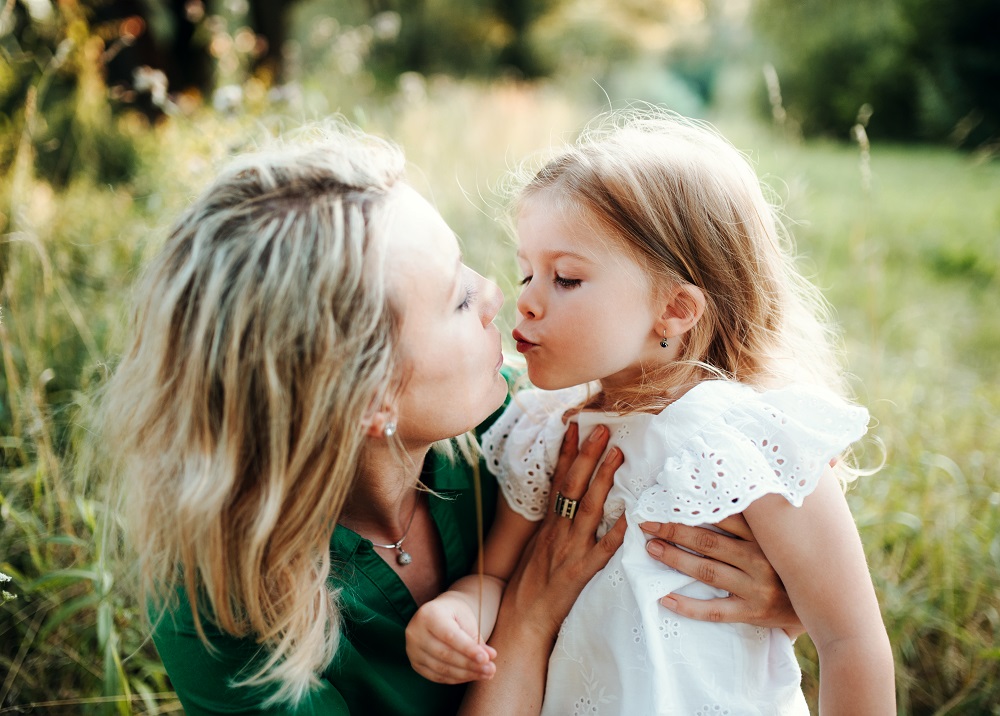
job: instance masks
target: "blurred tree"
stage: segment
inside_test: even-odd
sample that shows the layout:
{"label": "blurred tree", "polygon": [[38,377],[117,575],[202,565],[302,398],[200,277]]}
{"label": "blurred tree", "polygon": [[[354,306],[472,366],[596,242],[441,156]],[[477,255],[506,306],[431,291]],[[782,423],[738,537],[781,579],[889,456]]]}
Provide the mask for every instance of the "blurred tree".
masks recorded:
{"label": "blurred tree", "polygon": [[250,13],[251,27],[257,35],[262,47],[255,54],[251,69],[252,73],[265,80],[267,84],[282,84],[285,78],[285,70],[283,58],[283,46],[288,39],[290,6],[294,3],[287,0],[251,0],[250,5]]}
{"label": "blurred tree", "polygon": [[1000,3],[996,0],[964,0],[958,3],[942,0],[899,0],[903,17],[912,29],[907,39],[906,54],[913,64],[917,75],[921,135],[930,138],[947,137],[954,142],[975,146],[990,140],[1000,139]]}
{"label": "blurred tree", "polygon": [[904,140],[953,140],[973,146],[1000,134],[1000,102],[996,88],[1000,86],[1000,45],[996,41],[996,31],[1000,26],[1000,4],[993,0],[970,0],[960,3],[944,0],[841,0],[835,4],[824,0],[756,0],[755,24],[766,44],[766,58],[776,67],[785,107],[806,134],[830,134],[846,138],[861,106],[867,104],[874,110],[868,129],[870,136]]}
{"label": "blurred tree", "polygon": [[28,5],[28,11],[8,2],[0,23],[0,57],[4,58],[0,77],[0,120],[5,130],[0,137],[0,166],[10,166],[18,157],[35,172],[54,184],[66,184],[74,175],[83,174],[101,183],[117,183],[131,178],[139,159],[130,139],[122,134],[113,120],[104,79],[107,60],[132,39],[128,23],[118,23],[101,33],[95,31],[88,22],[89,7],[67,0],[56,8],[43,4]]}
{"label": "blurred tree", "polygon": [[534,77],[540,72],[539,65],[535,63],[524,39],[531,22],[537,17],[537,10],[557,0],[543,0],[533,3],[528,0],[512,0],[506,3],[502,0],[356,0],[362,3],[368,20],[385,13],[395,13],[400,19],[399,34],[386,41],[376,43],[370,58],[370,68],[378,80],[385,85],[394,85],[399,74],[410,71],[426,74],[443,73],[461,76],[490,76],[503,69],[504,63],[509,63],[521,74]]}
{"label": "blurred tree", "polygon": [[493,0],[494,11],[508,31],[507,39],[500,51],[498,62],[501,69],[511,69],[521,76],[528,79],[545,75],[552,69],[543,63],[530,40],[530,33],[533,26],[538,20],[557,6],[561,0]]}

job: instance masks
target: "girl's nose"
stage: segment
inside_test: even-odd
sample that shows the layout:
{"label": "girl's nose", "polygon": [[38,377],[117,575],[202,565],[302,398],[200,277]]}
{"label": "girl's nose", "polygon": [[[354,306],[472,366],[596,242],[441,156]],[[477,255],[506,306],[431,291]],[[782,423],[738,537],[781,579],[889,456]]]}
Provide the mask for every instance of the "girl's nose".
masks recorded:
{"label": "girl's nose", "polygon": [[531,283],[524,285],[518,297],[516,304],[517,309],[522,316],[533,319],[538,317],[540,313],[540,307],[533,291]]}

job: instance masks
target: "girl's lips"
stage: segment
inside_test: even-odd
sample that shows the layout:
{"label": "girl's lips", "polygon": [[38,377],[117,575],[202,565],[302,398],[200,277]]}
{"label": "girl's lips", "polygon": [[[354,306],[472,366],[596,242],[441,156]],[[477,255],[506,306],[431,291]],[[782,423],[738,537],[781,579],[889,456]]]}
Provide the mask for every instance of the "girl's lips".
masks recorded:
{"label": "girl's lips", "polygon": [[516,342],[516,348],[518,352],[523,353],[538,345],[527,340],[519,331],[515,330],[512,335]]}

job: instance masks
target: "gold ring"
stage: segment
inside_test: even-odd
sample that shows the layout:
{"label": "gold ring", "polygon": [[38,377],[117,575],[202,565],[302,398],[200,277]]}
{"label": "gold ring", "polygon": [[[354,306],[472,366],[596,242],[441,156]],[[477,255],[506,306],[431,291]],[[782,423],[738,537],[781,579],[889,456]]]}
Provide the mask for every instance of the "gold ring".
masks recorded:
{"label": "gold ring", "polygon": [[575,516],[579,502],[578,500],[567,498],[557,491],[557,493],[554,510],[555,513],[561,516],[572,520]]}

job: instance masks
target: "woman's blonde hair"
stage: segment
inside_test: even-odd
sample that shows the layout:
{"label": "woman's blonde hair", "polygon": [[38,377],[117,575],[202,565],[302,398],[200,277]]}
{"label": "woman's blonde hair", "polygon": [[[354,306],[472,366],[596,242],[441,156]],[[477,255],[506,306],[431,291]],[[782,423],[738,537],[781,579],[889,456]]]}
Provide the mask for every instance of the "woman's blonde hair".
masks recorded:
{"label": "woman's blonde hair", "polygon": [[404,171],[403,153],[385,141],[338,127],[311,130],[236,159],[180,218],[139,284],[130,343],[106,391],[103,433],[125,486],[124,510],[131,542],[137,552],[144,595],[162,609],[184,588],[201,637],[206,619],[231,636],[256,638],[264,655],[241,684],[274,686],[272,702],[301,700],[336,651],[341,626],[335,595],[329,588],[331,534],[356,474],[365,433],[363,419],[398,387],[398,320],[387,289],[379,218]]}
{"label": "woman's blonde hair", "polygon": [[709,377],[721,377],[764,387],[804,381],[820,383],[842,393],[841,380],[827,319],[829,309],[819,293],[796,269],[790,241],[748,160],[710,126],[660,109],[646,108],[604,115],[591,124],[573,145],[563,148],[520,186],[514,208],[541,196],[553,210],[566,210],[624,247],[648,272],[656,293],[687,283],[703,290],[707,305],[699,322],[682,338],[679,359],[665,369],[645,374],[642,384],[606,397],[606,404],[621,412],[660,410],[677,396],[677,386],[689,386]]}

